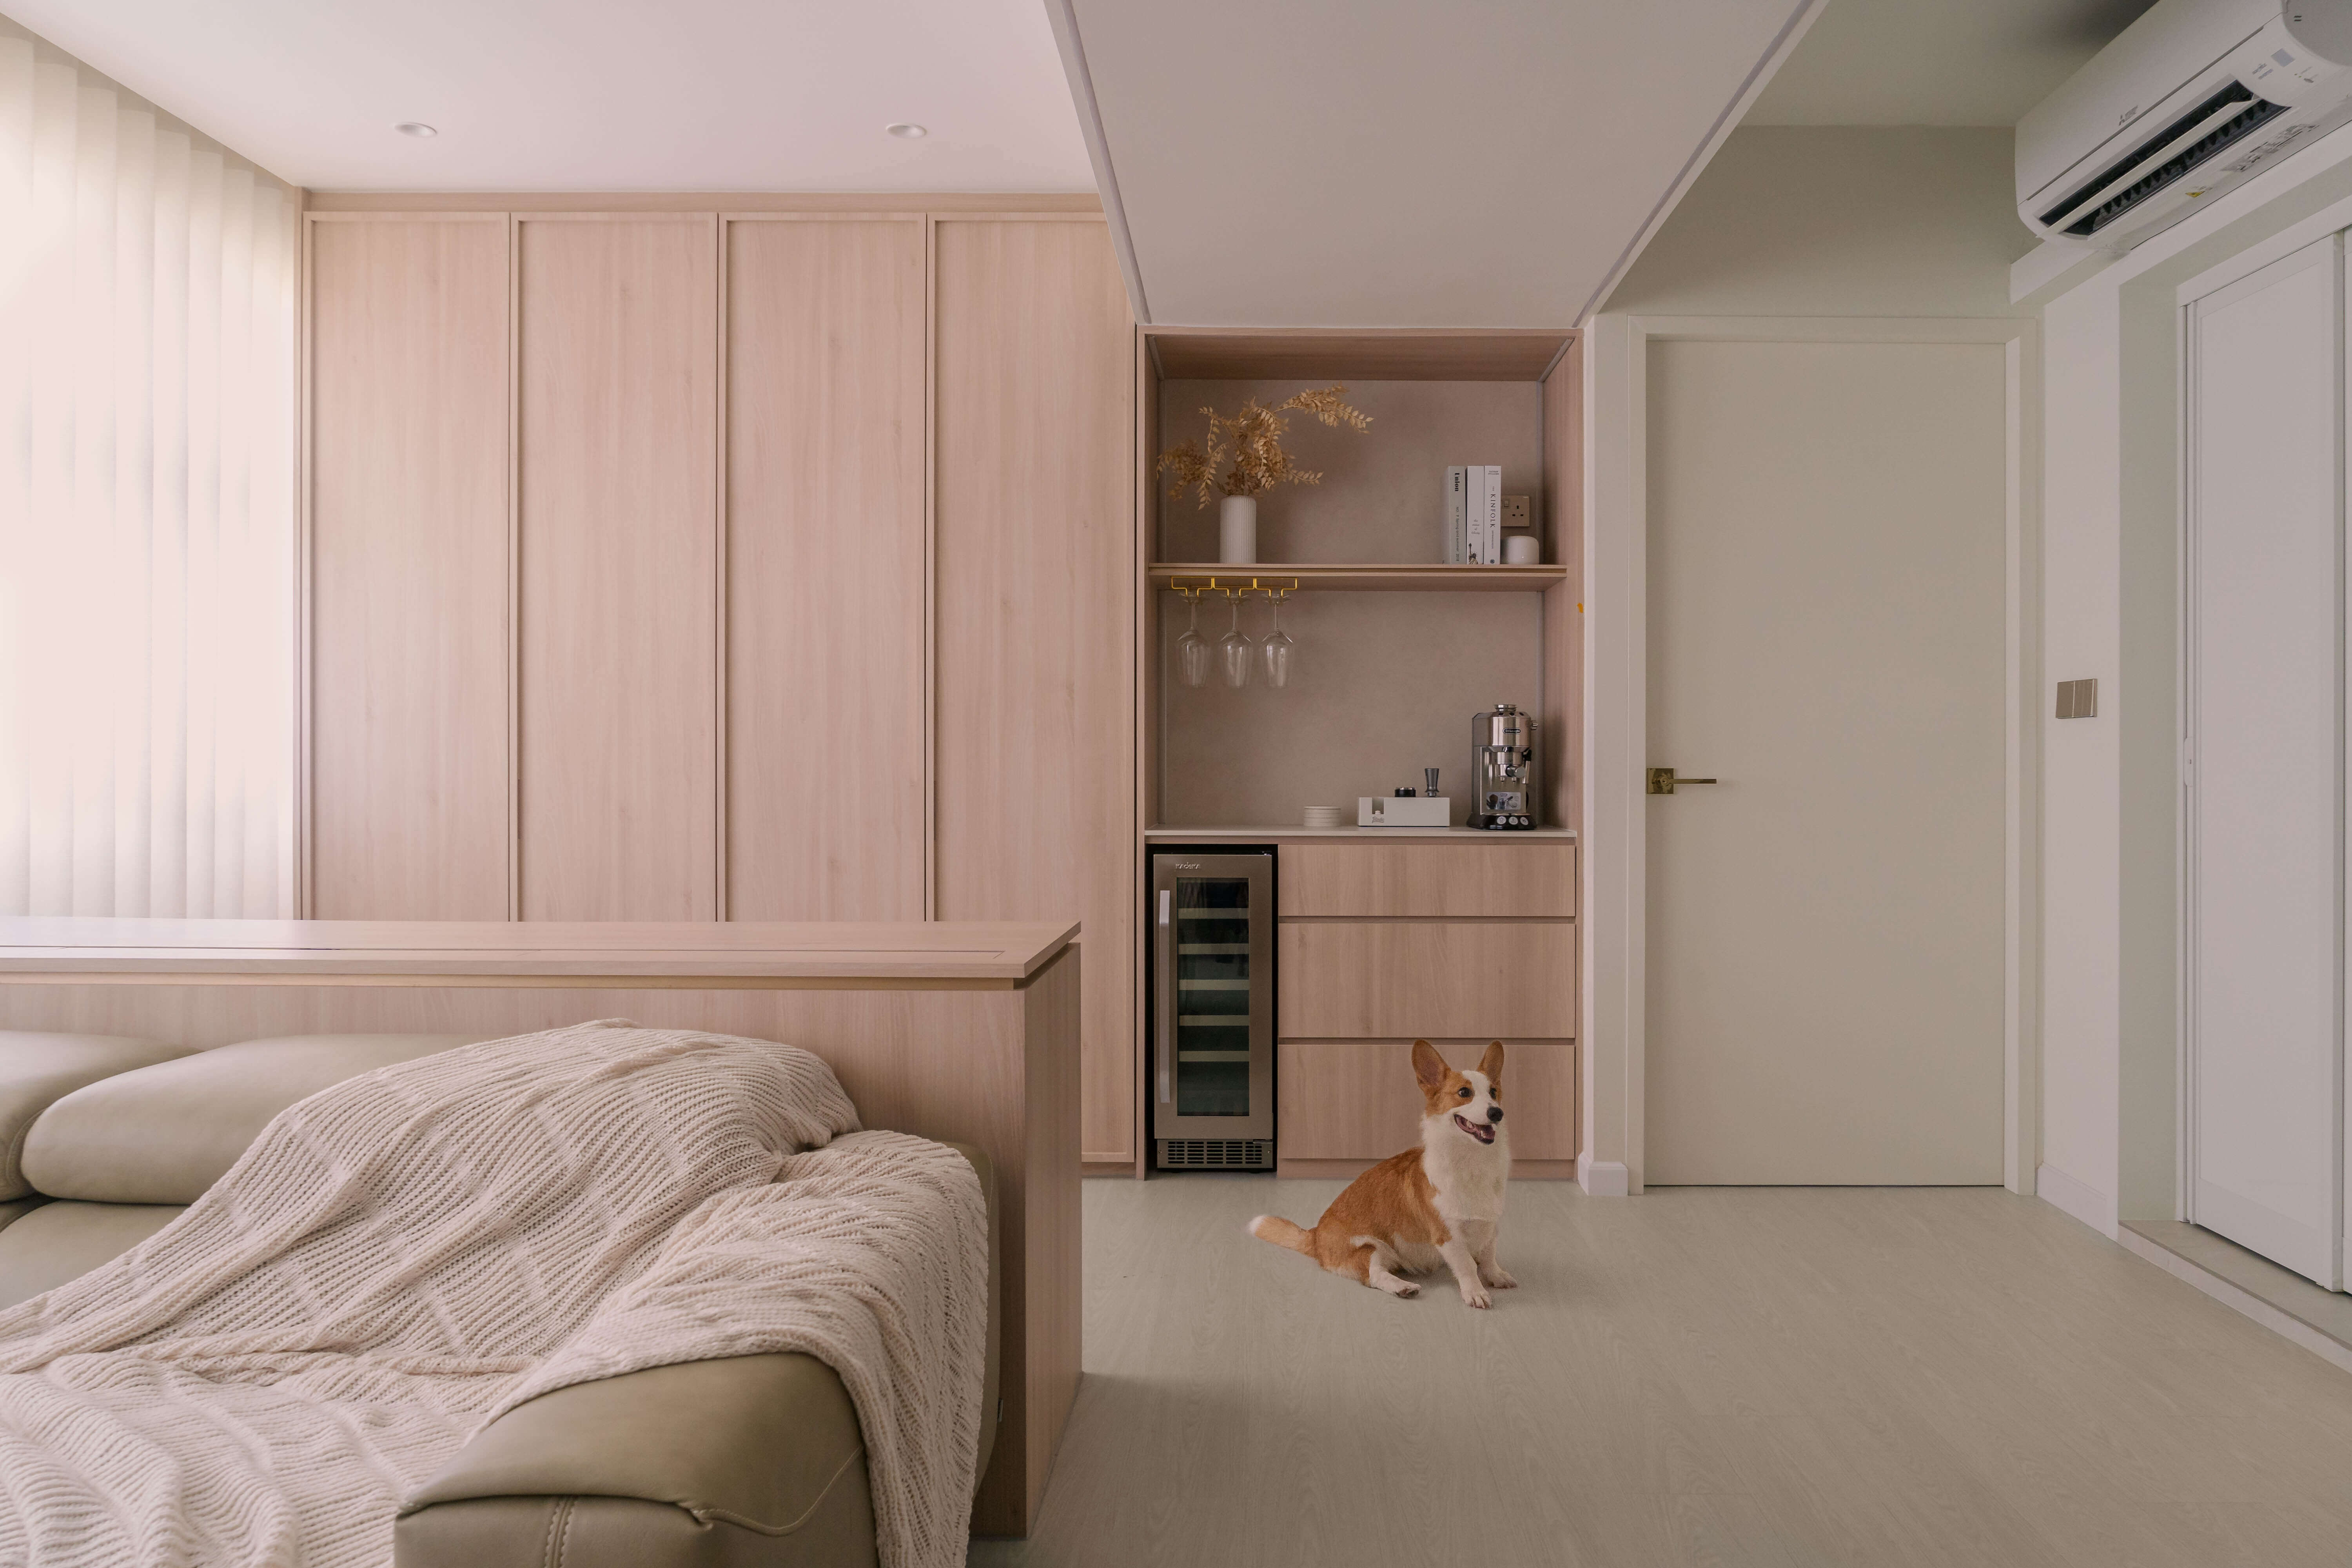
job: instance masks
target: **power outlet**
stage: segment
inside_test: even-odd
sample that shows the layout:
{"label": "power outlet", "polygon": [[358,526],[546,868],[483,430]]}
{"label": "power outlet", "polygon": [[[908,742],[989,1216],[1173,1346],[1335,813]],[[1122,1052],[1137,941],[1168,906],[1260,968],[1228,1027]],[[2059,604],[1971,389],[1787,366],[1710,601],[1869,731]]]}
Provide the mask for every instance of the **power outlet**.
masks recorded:
{"label": "power outlet", "polygon": [[1534,527],[1530,497],[1523,495],[1505,495],[1501,502],[1501,526],[1507,530],[1518,529],[1524,531]]}

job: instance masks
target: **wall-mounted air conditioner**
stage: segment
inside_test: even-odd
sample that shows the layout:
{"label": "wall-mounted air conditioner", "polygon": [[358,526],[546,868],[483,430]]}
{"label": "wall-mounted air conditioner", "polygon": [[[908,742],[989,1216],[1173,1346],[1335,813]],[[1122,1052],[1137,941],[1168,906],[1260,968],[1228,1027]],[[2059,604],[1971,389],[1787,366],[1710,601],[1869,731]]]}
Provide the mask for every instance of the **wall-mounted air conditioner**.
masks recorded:
{"label": "wall-mounted air conditioner", "polygon": [[2160,0],[2018,124],[2015,149],[2019,211],[2026,225],[2042,237],[2121,250],[2193,212],[2203,202],[2352,119],[2352,0]]}

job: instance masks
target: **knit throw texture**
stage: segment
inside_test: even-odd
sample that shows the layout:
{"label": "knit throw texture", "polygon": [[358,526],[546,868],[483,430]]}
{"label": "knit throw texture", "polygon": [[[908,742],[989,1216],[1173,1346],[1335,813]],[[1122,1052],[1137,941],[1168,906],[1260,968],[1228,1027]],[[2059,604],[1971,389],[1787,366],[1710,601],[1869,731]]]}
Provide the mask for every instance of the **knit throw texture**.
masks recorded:
{"label": "knit throw texture", "polygon": [[612,1021],[488,1042],[370,1072],[315,1094],[279,1115],[220,1182],[158,1234],[91,1273],[0,1313],[0,1564],[217,1564],[387,1568],[400,1502],[488,1421],[538,1394],[661,1364],[776,1352],[806,1352],[838,1372],[861,1421],[885,1568],[941,1568],[963,1563],[978,1438],[989,1302],[986,1212],[976,1176],[954,1150],[897,1133],[859,1131],[856,1109],[821,1059],[790,1046]]}

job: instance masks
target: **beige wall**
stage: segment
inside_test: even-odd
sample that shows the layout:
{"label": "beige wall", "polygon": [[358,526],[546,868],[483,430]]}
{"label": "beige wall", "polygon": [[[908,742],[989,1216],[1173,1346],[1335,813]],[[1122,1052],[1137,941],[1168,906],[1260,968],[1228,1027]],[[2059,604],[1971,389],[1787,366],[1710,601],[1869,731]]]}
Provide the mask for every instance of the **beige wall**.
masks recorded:
{"label": "beige wall", "polygon": [[1643,765],[1643,637],[1626,585],[1641,584],[1642,451],[1633,432],[1630,317],[2002,318],[2032,314],[2008,303],[2009,265],[2032,243],[2013,210],[2011,132],[2005,129],[1749,127],[1733,132],[1593,321],[1587,341],[1587,521],[1584,555],[1588,702],[1581,740],[1589,777],[1610,786],[1590,791],[1584,811],[1584,1173],[1591,1191],[1639,1190],[1643,1147],[1643,1064],[1636,1052],[1643,1026],[1642,934],[1606,911],[1641,909],[1643,801],[1634,789]]}
{"label": "beige wall", "polygon": [[2008,303],[2008,267],[2034,243],[2014,212],[2011,133],[2006,129],[1881,127],[1747,127],[1734,132],[1604,306],[1611,312],[1828,316],[2004,316],[2023,313]]}

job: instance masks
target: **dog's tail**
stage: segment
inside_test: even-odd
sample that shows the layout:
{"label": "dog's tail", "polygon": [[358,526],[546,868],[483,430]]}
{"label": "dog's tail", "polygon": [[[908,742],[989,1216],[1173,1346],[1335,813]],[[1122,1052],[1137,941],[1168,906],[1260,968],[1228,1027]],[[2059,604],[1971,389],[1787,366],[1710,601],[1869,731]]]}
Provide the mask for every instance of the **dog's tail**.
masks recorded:
{"label": "dog's tail", "polygon": [[1250,1222],[1248,1227],[1251,1234],[1258,1238],[1303,1254],[1312,1254],[1311,1233],[1285,1218],[1273,1215],[1258,1215]]}

